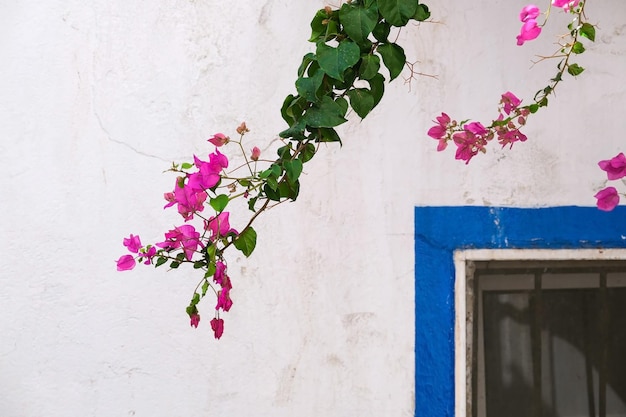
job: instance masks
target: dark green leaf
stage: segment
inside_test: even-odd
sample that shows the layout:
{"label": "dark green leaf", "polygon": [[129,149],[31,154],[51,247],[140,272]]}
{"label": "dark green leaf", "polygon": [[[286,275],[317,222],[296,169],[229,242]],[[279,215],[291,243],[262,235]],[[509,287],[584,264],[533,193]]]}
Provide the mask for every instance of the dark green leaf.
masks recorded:
{"label": "dark green leaf", "polygon": [[247,258],[252,253],[256,245],[257,233],[251,226],[247,226],[237,237],[234,241],[235,247],[243,253]]}
{"label": "dark green leaf", "polygon": [[575,76],[579,75],[580,74],[584,71],[584,68],[575,63],[573,64],[569,64],[567,70],[570,75]]}
{"label": "dark green leaf", "polygon": [[307,143],[304,148],[300,151],[298,158],[304,163],[305,163],[312,159],[315,154],[316,150],[316,149],[315,145],[311,143]]}
{"label": "dark green leaf", "polygon": [[535,113],[538,111],[539,107],[539,105],[534,103],[529,106],[529,111],[534,114]]}
{"label": "dark green leaf", "polygon": [[572,47],[572,52],[576,54],[580,54],[584,52],[585,50],[585,49],[582,43],[579,42],[575,42]]}
{"label": "dark green leaf", "polygon": [[595,27],[592,25],[588,23],[583,23],[579,31],[581,35],[582,36],[592,41],[595,41]]}
{"label": "dark green leaf", "polygon": [[368,54],[364,56],[363,55],[359,69],[359,78],[364,80],[368,80],[374,77],[378,72],[380,68],[380,58],[376,55]]}
{"label": "dark green leaf", "polygon": [[302,62],[298,70],[298,77],[302,77],[305,73],[310,64],[316,60],[316,57],[314,53],[307,53],[303,58]]}
{"label": "dark green leaf", "polygon": [[320,67],[329,76],[338,80],[343,80],[343,74],[346,69],[355,65],[360,60],[360,49],[356,43],[349,41],[342,41],[337,48],[331,47],[321,42],[317,44],[316,54],[317,54]]}
{"label": "dark green leaf", "polygon": [[180,266],[180,262],[174,261],[172,261],[169,266],[171,267],[169,268],[176,269]]}
{"label": "dark green leaf", "polygon": [[204,267],[205,264],[204,261],[196,261],[195,263],[194,261],[193,268],[195,269],[199,269],[203,267]]}
{"label": "dark green leaf", "polygon": [[303,167],[302,161],[298,159],[290,160],[284,162],[284,166],[287,177],[290,182],[294,183],[299,177],[302,171]]}
{"label": "dark green leaf", "polygon": [[319,127],[335,127],[347,121],[344,117],[345,113],[342,108],[341,105],[336,102],[329,96],[324,96],[318,104],[316,104],[307,111],[304,118],[307,125],[314,128]]}
{"label": "dark green leaf", "polygon": [[297,123],[294,124],[287,129],[279,133],[280,138],[292,138],[295,140],[302,140],[306,138],[304,132],[306,125],[304,118],[300,118]]}
{"label": "dark green leaf", "polygon": [[167,262],[167,258],[165,257],[158,257],[155,264],[155,267],[158,267],[166,263]]}
{"label": "dark green leaf", "polygon": [[345,3],[341,8],[339,12],[339,19],[345,31],[349,37],[358,43],[360,43],[367,39],[367,38],[377,24],[378,18],[378,12],[372,8],[366,8],[361,6]]}
{"label": "dark green leaf", "polygon": [[296,200],[299,192],[299,181],[294,182],[296,183],[282,182],[279,185],[279,194],[281,198],[288,198],[294,201]]}
{"label": "dark green leaf", "polygon": [[403,48],[394,43],[389,43],[387,44],[382,44],[378,46],[377,51],[382,56],[383,62],[389,71],[390,73],[390,80],[395,79],[402,71],[406,62],[406,57]]}
{"label": "dark green leaf", "polygon": [[298,78],[295,84],[299,95],[303,97],[310,102],[314,103],[318,101],[317,93],[322,83],[324,75],[324,71],[317,71],[313,77],[305,78]]}
{"label": "dark green leaf", "polygon": [[374,98],[371,93],[369,89],[352,89],[347,92],[347,94],[350,99],[350,103],[355,112],[359,115],[362,119],[366,117],[369,112],[373,109],[374,105]]}
{"label": "dark green leaf", "polygon": [[210,199],[210,204],[213,209],[219,213],[220,213],[224,210],[227,205],[229,201],[229,197],[224,194],[222,194]]}
{"label": "dark green leaf", "polygon": [[277,187],[276,189],[272,189],[268,184],[264,184],[263,190],[268,199],[274,201],[280,201],[280,195],[277,190]]}
{"label": "dark green leaf", "polygon": [[431,15],[428,7],[424,4],[418,4],[416,11],[412,18],[417,21],[424,21],[430,17]]}
{"label": "dark green leaf", "polygon": [[320,9],[316,14],[313,19],[311,23],[311,29],[312,31],[311,36],[309,39],[310,42],[315,42],[323,35],[325,35],[327,29],[326,24],[326,20],[328,19],[328,15],[324,9]]}
{"label": "dark green leaf", "polygon": [[339,136],[335,130],[331,128],[321,128],[323,129],[319,129],[319,136],[318,141],[321,142],[337,142],[341,143],[341,140]]}
{"label": "dark green leaf", "polygon": [[376,76],[369,80],[370,88],[372,95],[374,99],[374,108],[379,103],[382,98],[384,94],[384,83],[385,79],[382,74],[377,74]]}
{"label": "dark green leaf", "polygon": [[390,31],[391,25],[385,21],[379,21],[372,33],[377,41],[384,43],[388,42],[388,38]]}
{"label": "dark green leaf", "polygon": [[405,26],[408,22],[416,13],[418,2],[417,0],[378,0],[377,3],[380,14],[393,26]]}

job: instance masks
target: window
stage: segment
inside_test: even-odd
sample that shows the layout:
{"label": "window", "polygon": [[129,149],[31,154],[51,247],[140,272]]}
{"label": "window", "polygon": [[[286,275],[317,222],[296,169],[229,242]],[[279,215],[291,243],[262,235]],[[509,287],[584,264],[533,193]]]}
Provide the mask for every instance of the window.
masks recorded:
{"label": "window", "polygon": [[567,417],[588,416],[609,417],[626,416],[626,262],[617,260],[532,260],[481,260],[479,255],[476,260],[465,260],[465,322],[465,401],[467,415],[477,417],[506,416],[510,417],[551,416]]}

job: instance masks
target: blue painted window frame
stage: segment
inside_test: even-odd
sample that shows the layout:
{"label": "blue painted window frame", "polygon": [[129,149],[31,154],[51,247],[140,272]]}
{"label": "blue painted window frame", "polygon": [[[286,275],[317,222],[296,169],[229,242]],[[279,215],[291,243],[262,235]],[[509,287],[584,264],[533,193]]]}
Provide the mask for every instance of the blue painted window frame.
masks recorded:
{"label": "blue painted window frame", "polygon": [[455,409],[454,398],[454,322],[455,316],[453,251],[460,249],[541,249],[626,248],[626,207],[621,206],[610,212],[603,212],[594,207],[581,207],[571,206],[540,208],[515,208],[460,206],[456,207],[415,207],[415,346],[415,416],[424,417],[454,416]]}

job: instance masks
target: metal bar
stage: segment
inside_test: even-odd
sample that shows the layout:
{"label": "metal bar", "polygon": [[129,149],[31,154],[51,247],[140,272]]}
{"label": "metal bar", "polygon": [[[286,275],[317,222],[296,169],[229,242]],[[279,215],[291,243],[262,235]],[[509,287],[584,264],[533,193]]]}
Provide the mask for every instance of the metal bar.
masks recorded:
{"label": "metal bar", "polygon": [[588,293],[583,293],[583,301],[582,305],[583,311],[583,333],[585,356],[585,363],[586,383],[588,402],[588,411],[589,417],[595,417],[596,408],[595,403],[595,398],[593,378],[593,359],[592,338],[590,333],[592,328],[590,327],[589,315],[592,310],[589,305],[590,299],[591,298]]}
{"label": "metal bar", "polygon": [[598,401],[599,405],[599,417],[606,417],[606,386],[608,346],[608,326],[609,316],[607,290],[607,274],[605,270],[600,273],[600,287],[599,291],[600,299],[600,323],[601,341],[599,375],[599,397]]}
{"label": "metal bar", "polygon": [[534,280],[534,289],[530,297],[530,306],[533,316],[531,330],[531,341],[533,377],[533,399],[532,416],[541,417],[543,414],[542,405],[542,343],[541,339],[542,327],[542,300],[541,277],[541,272],[536,272]]}

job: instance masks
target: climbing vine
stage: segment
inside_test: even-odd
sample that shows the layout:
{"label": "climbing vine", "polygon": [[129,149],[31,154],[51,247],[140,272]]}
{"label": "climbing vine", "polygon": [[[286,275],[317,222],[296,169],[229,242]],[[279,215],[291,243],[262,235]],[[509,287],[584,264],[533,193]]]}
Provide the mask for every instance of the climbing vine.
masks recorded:
{"label": "climbing vine", "polygon": [[[385,82],[395,80],[404,69],[406,58],[403,48],[392,39],[392,34],[412,21],[422,22],[430,17],[429,8],[417,0],[354,0],[334,9],[328,6],[318,11],[312,20],[310,42],[315,43],[315,51],[304,56],[297,72],[296,93],[287,96],[280,111],[288,127],[279,134],[282,141],[275,159],[262,159],[258,147],[246,152],[243,141],[249,129],[243,122],[236,130],[239,138],[233,139],[221,132],[208,139],[216,148],[206,161],[194,156],[193,162],[173,164],[169,171],[177,174],[173,191],[165,193],[166,208],[176,207],[185,223],[165,233],[165,240],[144,246],[139,236],[132,234],[122,241],[130,253],[119,257],[116,268],[121,271],[133,269],[138,261],[156,267],[167,265],[173,270],[187,263],[197,270],[200,277],[186,310],[192,326],[197,327],[200,322],[199,302],[209,293],[215,294],[217,300],[210,324],[216,338],[220,339],[224,330],[223,313],[229,311],[233,304],[231,293],[233,286],[227,265],[227,253],[233,247],[248,258],[256,248],[257,234],[252,224],[265,210],[287,201],[295,201],[300,191],[300,177],[304,165],[314,157],[321,142],[342,142],[335,128],[347,121],[346,117],[350,109],[364,119],[383,98]],[[239,230],[232,228],[229,208],[233,200],[245,200],[251,216]],[[245,164],[229,171],[229,158],[220,151],[225,145],[243,155]]]}

